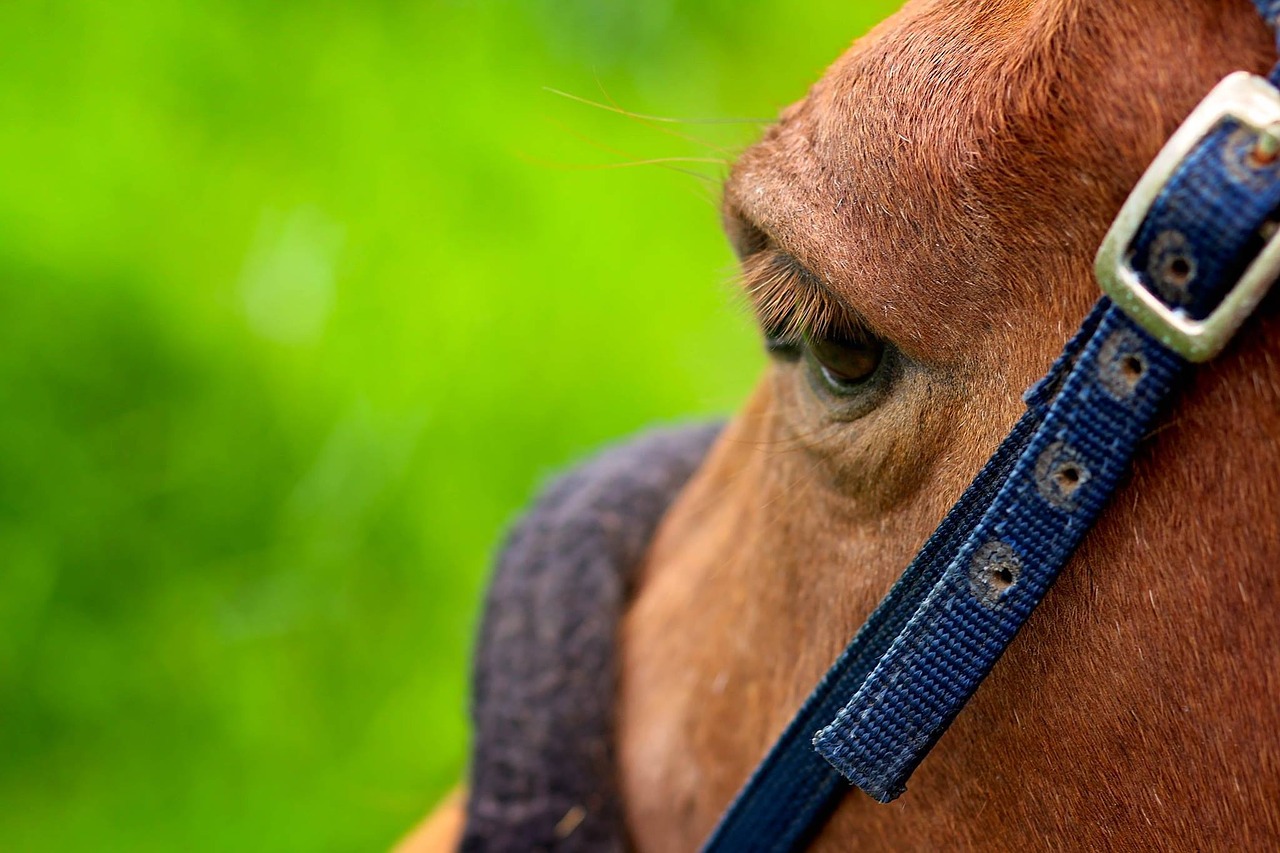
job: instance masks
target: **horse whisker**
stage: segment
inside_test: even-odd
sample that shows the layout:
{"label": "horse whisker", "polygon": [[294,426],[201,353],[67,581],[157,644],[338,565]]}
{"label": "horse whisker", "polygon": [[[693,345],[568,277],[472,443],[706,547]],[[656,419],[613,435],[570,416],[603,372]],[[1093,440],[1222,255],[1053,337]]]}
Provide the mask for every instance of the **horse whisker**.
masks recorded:
{"label": "horse whisker", "polygon": [[627,117],[644,121],[675,124],[710,125],[757,125],[770,123],[773,119],[755,118],[723,119],[694,119],[656,116],[633,112],[620,107],[604,104],[550,87],[543,87],[545,91],[580,103],[610,112],[618,113]]}
{"label": "horse whisker", "polygon": [[662,134],[688,142],[720,153],[730,158],[735,157],[735,152],[686,133],[681,133],[643,116],[626,110],[617,103],[615,99],[611,96],[597,76],[596,81],[601,93],[615,110],[642,123],[646,126]]}

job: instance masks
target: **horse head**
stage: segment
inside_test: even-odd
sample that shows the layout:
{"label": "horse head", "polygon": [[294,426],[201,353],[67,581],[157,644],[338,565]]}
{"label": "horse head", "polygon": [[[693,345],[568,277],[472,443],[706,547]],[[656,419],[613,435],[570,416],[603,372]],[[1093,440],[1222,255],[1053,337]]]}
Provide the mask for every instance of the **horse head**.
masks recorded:
{"label": "horse head", "polygon": [[[723,219],[771,357],[766,373],[662,517],[634,572],[619,629],[615,740],[621,810],[635,849],[653,851],[697,850],[808,694],[1022,414],[1024,390],[1044,374],[1098,296],[1094,253],[1136,181],[1192,108],[1230,71],[1265,72],[1277,58],[1273,35],[1244,0],[959,0],[914,0],[856,44],[738,160],[724,188]],[[1280,583],[1280,319],[1268,304],[1219,359],[1193,371],[1164,420],[1140,443],[1131,472],[1037,611],[892,807],[855,794],[844,799],[814,842],[814,849],[1103,849],[1138,838],[1164,849],[1273,846],[1280,835]]]}

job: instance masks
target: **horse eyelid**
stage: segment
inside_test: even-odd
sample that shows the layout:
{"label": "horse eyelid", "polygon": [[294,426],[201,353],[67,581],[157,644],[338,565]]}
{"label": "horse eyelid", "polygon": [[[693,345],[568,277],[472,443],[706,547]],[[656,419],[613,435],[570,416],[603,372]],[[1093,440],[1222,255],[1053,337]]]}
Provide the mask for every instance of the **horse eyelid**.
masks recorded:
{"label": "horse eyelid", "polygon": [[875,338],[858,316],[846,306],[815,276],[790,255],[774,248],[753,254],[744,259],[742,266],[743,289],[750,300],[770,350],[799,346],[805,337],[822,338],[830,337],[853,341],[868,340]]}

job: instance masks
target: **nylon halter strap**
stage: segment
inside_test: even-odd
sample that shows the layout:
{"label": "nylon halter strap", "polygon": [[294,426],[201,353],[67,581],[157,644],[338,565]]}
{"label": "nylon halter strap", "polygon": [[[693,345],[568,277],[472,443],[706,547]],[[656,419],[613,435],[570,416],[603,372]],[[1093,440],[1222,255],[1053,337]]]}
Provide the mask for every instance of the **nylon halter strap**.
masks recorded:
{"label": "nylon halter strap", "polygon": [[[1026,394],[1026,412],[805,703],[722,819],[704,851],[792,851],[806,846],[853,783],[882,803],[900,796],[910,775],[964,707],[1049,588],[1119,484],[1140,441],[1191,364],[1216,356],[1280,275],[1280,241],[1275,220],[1280,203],[1280,65],[1269,81],[1243,72],[1231,75],[1215,88],[1168,143],[1134,190],[1098,254],[1097,273],[1105,293],[1047,375]],[[1254,2],[1273,27],[1280,16],[1280,0]]]}

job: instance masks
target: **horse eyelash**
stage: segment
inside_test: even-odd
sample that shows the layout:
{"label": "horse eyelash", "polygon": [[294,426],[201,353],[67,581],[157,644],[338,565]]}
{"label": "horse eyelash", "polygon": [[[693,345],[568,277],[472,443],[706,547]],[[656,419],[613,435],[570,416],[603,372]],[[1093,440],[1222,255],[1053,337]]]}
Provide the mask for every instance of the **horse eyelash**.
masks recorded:
{"label": "horse eyelash", "polygon": [[858,318],[829,294],[826,289],[792,259],[775,251],[764,251],[745,258],[742,271],[743,288],[753,307],[770,349],[780,350],[798,346],[807,338],[844,340],[854,342],[869,340],[872,336]]}

